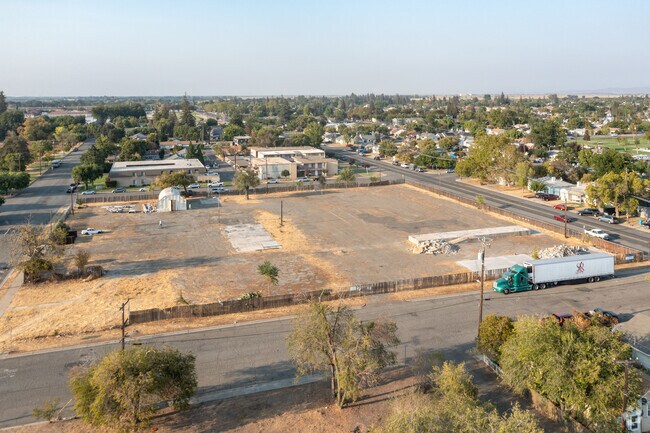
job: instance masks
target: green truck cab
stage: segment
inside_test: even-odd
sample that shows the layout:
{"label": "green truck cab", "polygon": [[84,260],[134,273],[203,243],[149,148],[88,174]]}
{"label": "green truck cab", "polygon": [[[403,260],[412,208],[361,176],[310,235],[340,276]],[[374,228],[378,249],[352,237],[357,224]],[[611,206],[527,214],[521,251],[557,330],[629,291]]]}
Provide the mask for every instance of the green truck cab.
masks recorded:
{"label": "green truck cab", "polygon": [[513,292],[524,291],[531,290],[532,286],[529,282],[528,277],[528,271],[526,267],[521,265],[513,265],[509,270],[503,273],[502,277],[496,280],[493,284],[493,289],[494,291],[506,294]]}

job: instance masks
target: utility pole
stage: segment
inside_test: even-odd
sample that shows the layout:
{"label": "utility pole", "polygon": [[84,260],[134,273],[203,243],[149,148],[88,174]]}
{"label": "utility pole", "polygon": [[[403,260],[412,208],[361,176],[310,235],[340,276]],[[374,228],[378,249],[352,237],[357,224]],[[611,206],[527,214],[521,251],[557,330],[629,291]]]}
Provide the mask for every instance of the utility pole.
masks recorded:
{"label": "utility pole", "polygon": [[480,292],[479,309],[479,314],[477,332],[477,343],[483,316],[484,289],[485,271],[485,250],[490,247],[492,239],[484,237],[478,239],[481,244],[481,249],[478,254],[478,258],[481,262]]}
{"label": "utility pole", "polygon": [[130,299],[129,297],[126,302],[122,303],[120,309],[122,313],[121,324],[121,350],[124,351],[125,349],[125,329],[126,325],[125,314],[125,306],[129,303]]}
{"label": "utility pole", "polygon": [[567,203],[566,202],[567,197],[565,195],[564,197],[564,237],[565,239],[569,237],[567,236],[566,232],[567,228],[566,227],[567,223],[566,212]]}

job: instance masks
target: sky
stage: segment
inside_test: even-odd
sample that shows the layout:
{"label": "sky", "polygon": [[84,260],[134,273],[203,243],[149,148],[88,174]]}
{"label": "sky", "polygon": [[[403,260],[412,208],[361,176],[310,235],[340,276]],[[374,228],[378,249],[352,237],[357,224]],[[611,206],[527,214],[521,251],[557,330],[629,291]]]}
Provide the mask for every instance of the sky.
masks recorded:
{"label": "sky", "polygon": [[84,96],[241,95],[332,95],[376,93],[393,94],[517,94],[574,93],[615,89],[650,88],[647,46],[650,41],[650,1],[642,0],[392,0],[332,0],[328,1],[292,0],[0,0],[0,88],[9,96]]}

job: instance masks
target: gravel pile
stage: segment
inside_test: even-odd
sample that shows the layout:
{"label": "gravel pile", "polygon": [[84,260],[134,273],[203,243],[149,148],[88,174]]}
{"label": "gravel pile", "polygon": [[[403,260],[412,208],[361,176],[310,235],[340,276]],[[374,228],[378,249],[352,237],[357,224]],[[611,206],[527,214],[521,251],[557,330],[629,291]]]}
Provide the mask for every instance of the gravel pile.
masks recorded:
{"label": "gravel pile", "polygon": [[587,253],[588,249],[580,246],[557,245],[539,251],[539,258],[541,259],[556,258],[569,256],[573,256],[579,254]]}
{"label": "gravel pile", "polygon": [[454,255],[458,252],[459,248],[457,245],[451,244],[445,241],[441,240],[434,240],[430,241],[426,241],[422,242],[414,248],[414,253],[421,254],[432,254],[436,255],[439,254]]}

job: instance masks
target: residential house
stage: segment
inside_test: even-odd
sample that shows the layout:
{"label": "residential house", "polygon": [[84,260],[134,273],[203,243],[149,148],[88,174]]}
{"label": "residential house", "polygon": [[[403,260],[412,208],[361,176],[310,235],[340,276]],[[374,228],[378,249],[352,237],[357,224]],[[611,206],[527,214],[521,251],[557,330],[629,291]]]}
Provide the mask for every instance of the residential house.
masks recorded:
{"label": "residential house", "polygon": [[528,189],[530,189],[530,183],[533,181],[542,182],[546,187],[545,192],[556,195],[562,200],[573,202],[581,202],[585,201],[586,193],[583,185],[576,185],[551,176],[546,176],[546,177],[534,179],[530,179],[528,185]]}
{"label": "residential house", "polygon": [[223,128],[219,126],[215,126],[217,127],[213,127],[210,131],[210,140],[218,141],[222,139],[223,133]]}
{"label": "residential house", "polygon": [[233,137],[233,144],[236,145],[243,145],[248,144],[251,138],[250,136],[245,135],[243,136],[237,136]]}
{"label": "residential house", "polygon": [[650,432],[650,391],[648,391],[639,399],[635,408],[627,411],[624,416],[628,432],[639,433],[645,433]]}
{"label": "residential house", "polygon": [[147,136],[146,134],[138,133],[129,137],[129,138],[134,140],[145,141],[147,140]]}

